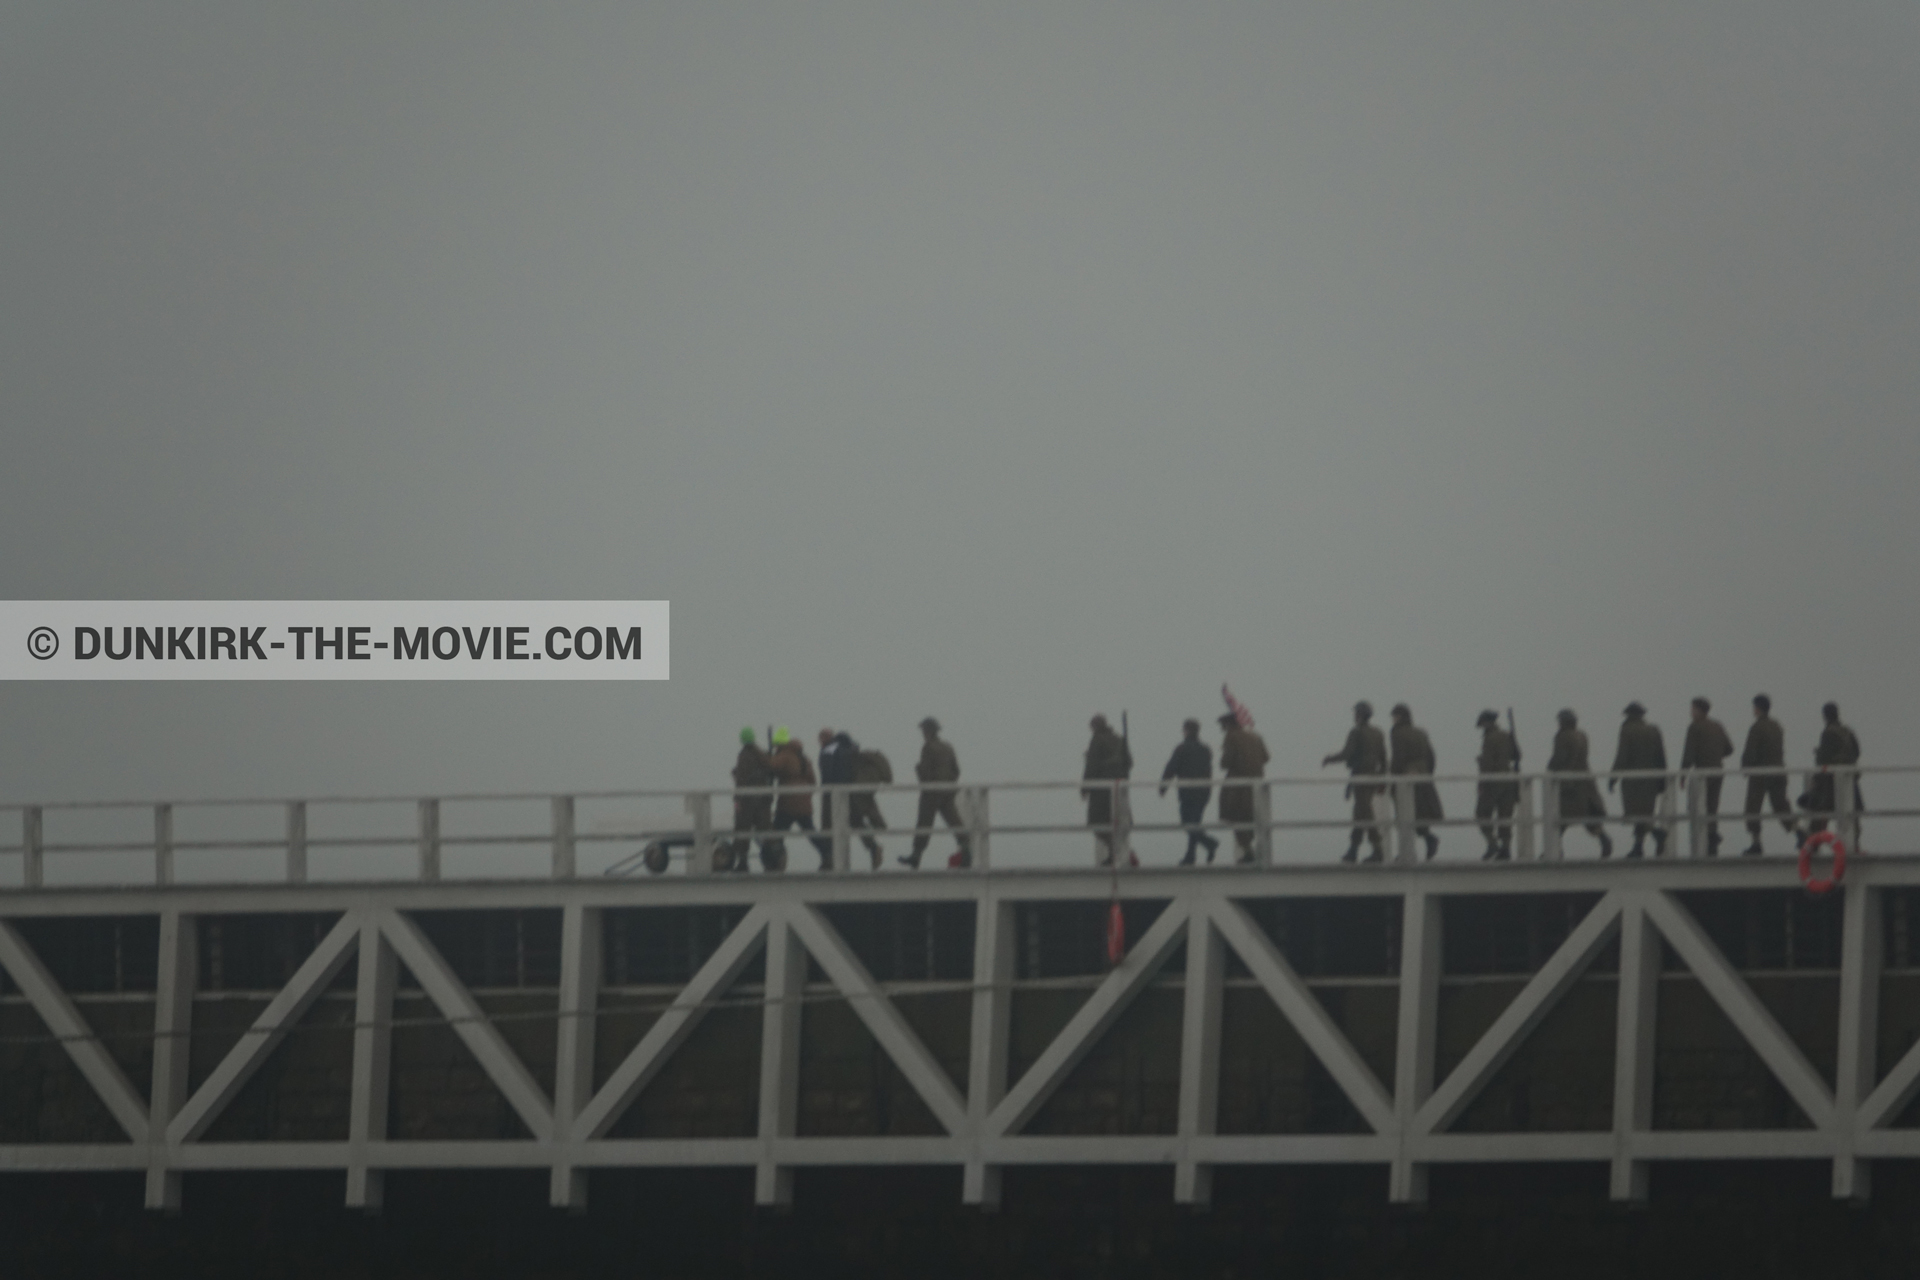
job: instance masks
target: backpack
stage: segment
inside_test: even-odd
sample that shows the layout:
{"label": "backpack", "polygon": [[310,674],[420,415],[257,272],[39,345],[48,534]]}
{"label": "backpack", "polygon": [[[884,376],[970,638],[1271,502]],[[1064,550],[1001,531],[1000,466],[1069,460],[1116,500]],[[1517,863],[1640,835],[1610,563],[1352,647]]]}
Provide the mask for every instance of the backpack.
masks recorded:
{"label": "backpack", "polygon": [[890,763],[884,753],[877,750],[861,750],[855,758],[853,777],[855,782],[881,784],[891,784],[894,779]]}

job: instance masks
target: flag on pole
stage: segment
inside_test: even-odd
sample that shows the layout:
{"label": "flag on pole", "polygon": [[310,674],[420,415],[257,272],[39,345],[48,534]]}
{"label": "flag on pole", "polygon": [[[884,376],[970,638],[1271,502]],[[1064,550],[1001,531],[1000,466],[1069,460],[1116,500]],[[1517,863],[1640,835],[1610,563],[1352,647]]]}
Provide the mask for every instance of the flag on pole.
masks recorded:
{"label": "flag on pole", "polygon": [[1226,705],[1240,728],[1251,729],[1254,724],[1254,718],[1249,708],[1234,697],[1224,682],[1221,691]]}

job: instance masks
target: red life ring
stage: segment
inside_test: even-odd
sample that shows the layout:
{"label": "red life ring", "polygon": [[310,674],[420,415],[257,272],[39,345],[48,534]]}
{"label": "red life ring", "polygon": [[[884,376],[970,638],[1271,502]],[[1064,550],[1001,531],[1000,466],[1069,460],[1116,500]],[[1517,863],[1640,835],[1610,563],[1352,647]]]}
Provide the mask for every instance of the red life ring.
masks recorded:
{"label": "red life ring", "polygon": [[[1846,867],[1846,845],[1832,831],[1822,831],[1809,837],[1799,849],[1798,874],[1808,892],[1818,895],[1827,892],[1843,879]],[[1833,861],[1831,875],[1816,879],[1812,873],[1812,864],[1815,847],[1821,845],[1831,846]]]}

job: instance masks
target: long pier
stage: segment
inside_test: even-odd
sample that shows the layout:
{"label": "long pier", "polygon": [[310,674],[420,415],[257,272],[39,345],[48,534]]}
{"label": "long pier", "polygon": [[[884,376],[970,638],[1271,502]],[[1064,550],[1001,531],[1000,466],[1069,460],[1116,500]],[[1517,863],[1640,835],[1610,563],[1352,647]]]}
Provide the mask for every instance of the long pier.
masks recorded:
{"label": "long pier", "polygon": [[[956,1169],[964,1202],[993,1208],[1012,1166],[1165,1165],[1179,1203],[1206,1204],[1214,1170],[1233,1165],[1374,1165],[1394,1202],[1420,1202],[1436,1165],[1551,1162],[1606,1166],[1615,1200],[1642,1200],[1657,1162],[1784,1159],[1827,1163],[1834,1197],[1866,1198],[1875,1162],[1920,1158],[1920,942],[1920,856],[1856,855],[1831,893],[1808,893],[1795,857],[1709,857],[1698,777],[1674,777],[1661,813],[1669,858],[1569,859],[1550,803],[1558,778],[1524,776],[1515,861],[1415,857],[1410,803],[1384,816],[1396,855],[1378,866],[1331,862],[1349,819],[1298,817],[1273,792],[1310,781],[1260,781],[1252,866],[1126,866],[1129,847],[1165,856],[1178,824],[1135,823],[1123,782],[1104,835],[1123,852],[1120,869],[1092,867],[1086,824],[1060,819],[1085,783],[963,787],[975,864],[962,871],[852,871],[844,825],[830,830],[826,873],[712,873],[718,792],[18,807],[17,886],[0,893],[0,1170],[143,1172],[150,1208],[178,1207],[183,1176],[213,1170],[339,1170],[348,1205],[377,1208],[390,1170],[543,1169],[554,1205],[583,1206],[596,1169],[671,1166],[751,1169],[758,1203],[782,1205],[809,1167],[920,1165]],[[677,874],[604,875],[662,836],[686,849]],[[1911,817],[1897,808],[1856,811],[1842,777],[1834,829],[1857,848],[1862,825]],[[468,819],[467,812],[541,813],[543,831]],[[671,827],[629,818],[647,806],[686,815]],[[411,830],[379,829],[377,815],[411,817]],[[1107,950],[1115,913],[1123,924],[1119,959]]]}

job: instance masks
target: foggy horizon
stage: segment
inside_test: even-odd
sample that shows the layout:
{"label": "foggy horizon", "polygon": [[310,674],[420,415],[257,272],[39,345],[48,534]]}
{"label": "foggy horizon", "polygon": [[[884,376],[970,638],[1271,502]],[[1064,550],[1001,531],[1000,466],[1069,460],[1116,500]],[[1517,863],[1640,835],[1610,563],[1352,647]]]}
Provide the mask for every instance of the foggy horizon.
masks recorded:
{"label": "foggy horizon", "polygon": [[1822,701],[1837,700],[1870,765],[1920,763],[1920,703],[1904,648],[1920,609],[1888,572],[1909,532],[1920,398],[1920,10],[1889,4],[1545,12],[1521,6],[897,7],[295,9],[214,3],[166,10],[18,9],[0,18],[3,325],[5,596],[18,599],[668,599],[674,616],[672,680],[624,685],[7,684],[0,693],[0,801],[724,787],[740,726],[844,727],[909,778],[922,715],[940,717],[970,782],[1075,776],[1090,714],[1129,711],[1137,777],[1157,772],[1187,715],[1213,727],[1223,680],[1254,710],[1277,776],[1316,774],[1361,700],[1410,703],[1446,774],[1471,772],[1479,710],[1515,708],[1527,769],[1544,766],[1555,710],[1576,708],[1604,768],[1623,704],[1645,702],[1677,763],[1689,697],[1706,694],[1738,744],[1754,692],[1771,694],[1793,769],[1809,764]]}

